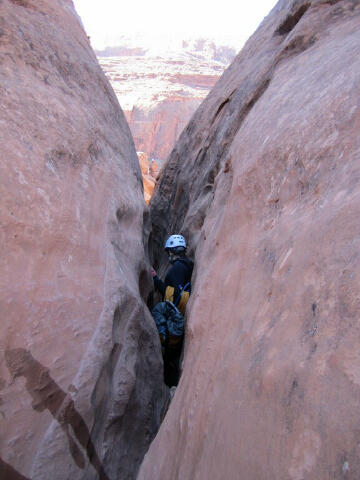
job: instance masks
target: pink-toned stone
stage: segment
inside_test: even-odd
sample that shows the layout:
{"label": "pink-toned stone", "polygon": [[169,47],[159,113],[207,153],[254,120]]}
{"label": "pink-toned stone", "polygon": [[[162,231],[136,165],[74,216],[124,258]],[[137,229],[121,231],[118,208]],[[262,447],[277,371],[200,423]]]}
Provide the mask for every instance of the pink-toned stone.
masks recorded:
{"label": "pink-toned stone", "polygon": [[318,0],[294,2],[282,0],[262,24],[195,114],[177,143],[155,191],[151,206],[155,257],[160,255],[162,241],[168,233],[183,233],[188,237],[196,262],[194,288],[189,306],[183,374],[167,415],[141,467],[138,480],[273,479],[282,480],[357,479],[359,475],[360,386],[359,325],[360,255],[360,173],[359,162],[360,140],[360,7],[359,2]]}
{"label": "pink-toned stone", "polygon": [[131,134],[115,95],[98,64],[70,0],[2,0],[0,4],[0,115],[2,152],[0,168],[0,221],[1,225],[0,328],[0,478],[62,479],[93,478],[109,479],[133,477],[159,423],[166,394],[162,381],[160,349],[155,327],[144,302],[151,286],[143,243],[143,220],[147,214],[142,193],[141,174]]}
{"label": "pink-toned stone", "polygon": [[188,98],[180,96],[171,96],[148,108],[140,108],[135,106],[131,112],[127,112],[127,117],[129,125],[131,129],[137,151],[146,152],[149,158],[165,161],[170,153],[183,129],[189,121],[192,115],[201,102],[201,98]]}

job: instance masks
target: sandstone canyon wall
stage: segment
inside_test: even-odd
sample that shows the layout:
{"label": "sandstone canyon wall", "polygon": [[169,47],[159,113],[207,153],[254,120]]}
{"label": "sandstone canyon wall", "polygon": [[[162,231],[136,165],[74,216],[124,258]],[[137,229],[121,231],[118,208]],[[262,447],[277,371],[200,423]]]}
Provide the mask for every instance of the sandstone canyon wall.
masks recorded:
{"label": "sandstone canyon wall", "polygon": [[124,112],[130,126],[138,156],[142,173],[145,201],[148,204],[152,196],[160,170],[165,163],[167,157],[173,147],[181,132],[188,122],[194,112],[201,102],[200,99],[176,97],[169,97],[148,110],[144,110],[134,107],[131,112]]}
{"label": "sandstone canyon wall", "polygon": [[138,157],[142,176],[144,191],[144,198],[146,203],[148,204],[151,198],[156,182],[157,178],[159,174],[159,167],[157,162],[149,159],[147,154],[143,152],[137,152]]}
{"label": "sandstone canyon wall", "polygon": [[167,393],[162,381],[162,362],[156,329],[144,302],[151,286],[147,271],[149,267],[143,243],[143,221],[148,222],[142,193],[141,174],[131,134],[115,95],[99,66],[70,0],[0,0],[1,173],[0,178],[1,267],[0,288],[0,478],[6,480],[25,478],[38,479],[134,479],[140,461],[158,427]]}
{"label": "sandstone canyon wall", "polygon": [[196,262],[194,288],[188,309],[186,345],[182,377],[166,417],[142,464],[138,480],[270,479],[283,480],[358,479],[360,474],[359,436],[360,420],[359,290],[360,286],[360,135],[360,4],[353,0],[281,0],[251,38],[195,114],[174,148],[151,202],[154,256],[159,257],[165,234],[181,232],[188,237]]}
{"label": "sandstone canyon wall", "polygon": [[182,131],[189,121],[192,115],[200,105],[202,100],[201,98],[190,98],[173,95],[152,106],[150,109],[134,107],[130,112],[125,112],[134,140],[137,151],[146,152],[149,158],[160,160],[160,164],[164,163],[169,155]]}

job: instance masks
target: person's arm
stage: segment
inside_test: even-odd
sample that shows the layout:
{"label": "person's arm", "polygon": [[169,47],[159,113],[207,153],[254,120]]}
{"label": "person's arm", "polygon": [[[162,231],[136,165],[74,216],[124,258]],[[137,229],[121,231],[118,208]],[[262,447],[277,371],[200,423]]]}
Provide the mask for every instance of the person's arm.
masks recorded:
{"label": "person's arm", "polygon": [[158,277],[156,272],[152,267],[151,274],[153,278],[155,289],[159,291],[160,292],[162,296],[164,296],[166,287],[165,286],[164,282]]}

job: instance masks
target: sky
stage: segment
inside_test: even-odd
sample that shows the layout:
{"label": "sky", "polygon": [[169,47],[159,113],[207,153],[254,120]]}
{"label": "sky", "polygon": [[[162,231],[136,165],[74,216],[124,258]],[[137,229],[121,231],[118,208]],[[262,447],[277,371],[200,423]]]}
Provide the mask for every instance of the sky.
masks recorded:
{"label": "sky", "polygon": [[133,36],[139,34],[155,41],[166,38],[195,38],[204,37],[213,39],[222,44],[226,44],[240,48],[278,1],[276,0],[221,0],[217,2],[209,2],[209,0],[182,0],[174,2],[170,0],[127,0],[126,2],[117,0],[73,0],[77,12],[81,18],[86,31],[90,37],[93,48],[98,49],[116,45],[116,39],[122,36]]}

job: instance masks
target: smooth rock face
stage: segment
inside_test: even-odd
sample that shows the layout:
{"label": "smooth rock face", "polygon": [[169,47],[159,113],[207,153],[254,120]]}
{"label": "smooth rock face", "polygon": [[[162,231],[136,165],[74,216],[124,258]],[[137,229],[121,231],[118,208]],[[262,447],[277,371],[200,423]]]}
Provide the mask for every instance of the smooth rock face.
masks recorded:
{"label": "smooth rock face", "polygon": [[2,154],[0,168],[1,275],[0,294],[0,479],[103,479],[134,478],[140,462],[159,424],[167,391],[162,382],[162,362],[156,329],[144,302],[151,286],[143,243],[143,220],[147,218],[141,184],[141,174],[131,134],[115,95],[99,66],[71,2],[64,0],[1,0],[0,5],[0,79],[1,101],[0,115]]}
{"label": "smooth rock face", "polygon": [[360,6],[358,1],[283,1],[279,2],[225,73],[189,123],[171,155],[152,202],[154,255],[158,257],[165,234],[181,232],[187,235],[195,253],[196,267],[193,292],[189,307],[184,367],[179,386],[161,428],[143,462],[138,479],[213,479],[274,479],[281,480],[358,479],[360,470],[359,442],[360,420],[359,290],[360,286],[360,171],[359,162],[360,140]]}

